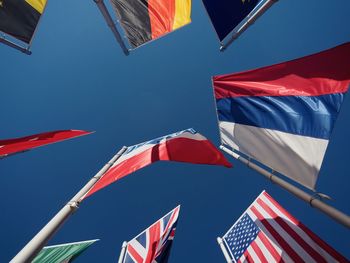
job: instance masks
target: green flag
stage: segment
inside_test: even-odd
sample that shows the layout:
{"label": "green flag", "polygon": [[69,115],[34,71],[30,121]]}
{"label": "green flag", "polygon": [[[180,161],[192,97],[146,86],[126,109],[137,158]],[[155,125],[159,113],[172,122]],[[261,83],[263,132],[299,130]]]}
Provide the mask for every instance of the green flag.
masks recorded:
{"label": "green flag", "polygon": [[82,253],[91,245],[95,242],[99,240],[97,239],[95,240],[91,240],[71,243],[56,245],[44,247],[32,262],[33,263],[67,263],[71,262],[75,259]]}

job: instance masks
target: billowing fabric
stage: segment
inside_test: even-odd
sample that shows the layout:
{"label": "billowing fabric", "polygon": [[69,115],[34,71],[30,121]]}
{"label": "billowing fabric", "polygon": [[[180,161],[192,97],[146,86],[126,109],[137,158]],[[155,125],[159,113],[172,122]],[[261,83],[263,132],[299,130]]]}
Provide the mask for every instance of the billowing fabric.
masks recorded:
{"label": "billowing fabric", "polygon": [[84,241],[72,243],[64,244],[57,245],[44,247],[40,252],[34,259],[31,263],[67,263],[72,262],[79,256],[90,246],[95,242],[99,240],[90,240],[88,241]]}
{"label": "billowing fabric", "polygon": [[180,208],[180,206],[178,206],[162,218],[156,222],[136,237],[130,241],[128,243],[123,261],[123,263],[167,263],[169,258],[172,245],[175,234]]}
{"label": "billowing fabric", "polygon": [[46,0],[2,0],[0,6],[0,31],[10,35],[28,44],[29,44],[32,38],[35,31],[40,18],[42,14],[46,4]]}
{"label": "billowing fabric", "polygon": [[250,12],[257,6],[260,0],[206,0],[202,0],[220,41],[224,40],[227,35],[239,24],[245,19]]}
{"label": "billowing fabric", "polygon": [[116,12],[118,18],[125,32],[129,42],[132,47],[135,48],[145,43],[160,37],[170,32],[191,22],[191,0],[110,0]]}
{"label": "billowing fabric", "polygon": [[54,131],[37,134],[19,138],[12,139],[0,140],[0,157],[4,157],[8,155],[13,154],[20,152],[25,151],[42,146],[73,138],[76,137],[86,135],[92,133],[87,131],[79,130],[57,130],[59,131]]}
{"label": "billowing fabric", "polygon": [[330,137],[350,82],[350,43],[346,43],[335,48],[302,58],[262,68],[239,73],[213,77],[213,81],[221,139],[222,143],[248,155],[275,170],[309,188],[314,189]]}
{"label": "billowing fabric", "polygon": [[228,167],[231,167],[231,165],[220,151],[206,138],[192,129],[188,129],[165,136],[143,143],[128,147],[124,153],[91,189],[84,198],[112,183],[146,166],[158,161],[172,161],[193,163],[197,164],[220,165]]}
{"label": "billowing fabric", "polygon": [[288,262],[306,262],[310,263],[331,262],[349,262],[346,258],[321,239],[301,222],[296,219],[264,190],[242,215],[223,237],[224,244],[231,258],[236,262],[267,262],[271,263]]}

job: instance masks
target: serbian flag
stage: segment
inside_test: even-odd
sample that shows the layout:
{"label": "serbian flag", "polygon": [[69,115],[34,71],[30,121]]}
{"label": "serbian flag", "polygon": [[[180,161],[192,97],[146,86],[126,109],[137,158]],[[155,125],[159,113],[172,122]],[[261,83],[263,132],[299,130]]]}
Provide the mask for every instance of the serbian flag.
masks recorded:
{"label": "serbian flag", "polygon": [[167,214],[152,225],[141,233],[135,238],[128,242],[125,255],[122,255],[122,263],[167,263],[169,258],[172,245],[174,238],[179,215],[180,209],[180,205],[174,209]]}
{"label": "serbian flag", "polygon": [[0,158],[6,157],[6,156],[20,152],[26,151],[31,149],[50,144],[69,139],[80,136],[86,135],[92,133],[87,131],[79,130],[57,130],[59,131],[54,131],[37,134],[19,138],[12,139],[0,140]]}
{"label": "serbian flag", "polygon": [[119,21],[125,32],[130,45],[135,48],[150,41],[158,38],[181,27],[190,23],[191,21],[191,0],[111,0],[112,6],[113,6]]}
{"label": "serbian flag", "polygon": [[318,175],[332,131],[350,82],[350,42],[316,54],[294,60],[258,69],[232,74],[213,77],[213,81],[219,125],[222,143],[253,158],[275,170],[309,188],[314,190]]}
{"label": "serbian flag", "polygon": [[172,161],[192,163],[197,164],[222,165],[228,167],[232,167],[221,152],[206,138],[192,129],[189,129],[161,137],[156,139],[132,146],[128,147],[124,153],[91,189],[84,198],[112,183],[146,166],[158,161]]}

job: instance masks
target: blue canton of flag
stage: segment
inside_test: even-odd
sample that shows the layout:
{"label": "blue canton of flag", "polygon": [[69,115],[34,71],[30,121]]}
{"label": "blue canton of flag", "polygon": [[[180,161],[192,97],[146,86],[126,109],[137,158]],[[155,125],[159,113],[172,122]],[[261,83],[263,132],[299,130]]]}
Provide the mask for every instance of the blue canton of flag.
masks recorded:
{"label": "blue canton of flag", "polygon": [[230,250],[236,261],[241,257],[246,250],[255,239],[260,231],[260,230],[249,216],[246,213],[238,222],[224,237],[226,244]]}

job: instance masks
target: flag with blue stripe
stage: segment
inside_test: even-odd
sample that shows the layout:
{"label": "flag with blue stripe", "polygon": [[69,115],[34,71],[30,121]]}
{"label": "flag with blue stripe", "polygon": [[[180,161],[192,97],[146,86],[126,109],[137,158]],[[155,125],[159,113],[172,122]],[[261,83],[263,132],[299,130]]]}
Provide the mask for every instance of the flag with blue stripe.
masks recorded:
{"label": "flag with blue stripe", "polygon": [[309,188],[314,189],[330,137],[350,82],[350,43],[346,43],[335,48],[302,58],[262,68],[239,73],[213,77],[218,119],[222,143],[227,145],[257,160],[275,170]]}

